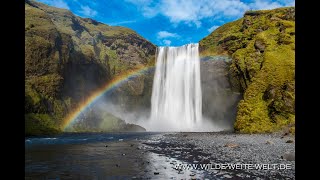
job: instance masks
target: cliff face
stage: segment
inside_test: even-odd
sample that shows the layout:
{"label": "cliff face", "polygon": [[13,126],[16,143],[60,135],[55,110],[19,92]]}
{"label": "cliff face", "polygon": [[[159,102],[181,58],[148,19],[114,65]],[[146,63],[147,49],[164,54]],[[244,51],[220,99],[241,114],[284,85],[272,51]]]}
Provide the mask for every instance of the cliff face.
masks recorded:
{"label": "cliff face", "polygon": [[232,85],[233,89],[237,89],[243,93],[243,98],[238,105],[237,116],[235,124],[235,130],[247,133],[253,133],[270,132],[278,130],[284,127],[290,127],[290,131],[294,131],[295,105],[295,41],[295,7],[290,7],[271,10],[253,11],[249,11],[245,13],[244,17],[238,20],[224,25],[218,28],[208,36],[200,41],[200,51],[203,56],[214,55],[230,55],[232,59],[229,69],[230,81]]}
{"label": "cliff face", "polygon": [[[77,17],[67,10],[50,7],[34,1],[25,1],[25,74],[26,78],[25,89],[25,126],[27,135],[60,132],[63,118],[87,98],[89,94],[102,85],[124,72],[154,64],[156,47],[133,31],[127,28],[106,25],[91,19]],[[199,42],[201,56],[201,74],[203,101],[203,115],[213,120],[218,124],[230,127],[234,124],[235,130],[248,133],[272,132],[288,126],[294,132],[295,102],[294,74],[295,38],[295,8],[281,8],[273,10],[246,12],[243,18],[220,27]],[[98,107],[89,109],[87,113],[81,117],[84,123],[79,123],[74,129],[81,131],[89,127],[91,131],[128,131],[132,129],[143,129],[131,124],[126,125],[119,117],[124,113],[143,112],[149,110],[154,70],[131,79],[117,88],[107,97],[107,101],[117,105],[117,107],[102,106],[114,112],[118,108],[123,111],[115,113],[118,117],[106,112]],[[129,119],[137,119],[134,113]]]}
{"label": "cliff face", "polygon": [[201,58],[200,64],[201,74],[202,101],[202,109],[203,117],[211,120],[216,126],[228,131],[233,131],[234,122],[236,118],[236,107],[242,95],[237,91],[238,90],[233,88],[229,80],[230,78],[228,71],[231,62],[231,58],[227,56],[206,56]]}
{"label": "cliff face", "polygon": [[132,70],[153,64],[156,47],[151,43],[140,36],[132,30],[123,27],[109,26],[90,19],[77,17],[67,10],[52,7],[33,1],[25,1],[25,92],[26,134],[33,134],[34,129],[38,129],[35,134],[51,131],[54,132],[59,130],[62,119],[78,104],[86,98],[88,94],[109,80],[126,71]]}

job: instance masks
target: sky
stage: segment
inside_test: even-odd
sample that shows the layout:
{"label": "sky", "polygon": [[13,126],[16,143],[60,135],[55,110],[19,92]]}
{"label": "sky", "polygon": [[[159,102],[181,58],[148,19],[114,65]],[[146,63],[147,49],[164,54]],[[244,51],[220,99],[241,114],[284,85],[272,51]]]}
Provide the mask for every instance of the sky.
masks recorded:
{"label": "sky", "polygon": [[123,26],[132,29],[149,41],[158,46],[179,46],[190,43],[196,43],[208,35],[217,28],[224,24],[238,19],[242,17],[245,11],[249,10],[272,9],[279,7],[291,6],[295,6],[295,0],[38,0],[38,1],[54,7],[68,9],[76,15],[82,17],[90,18],[109,25],[116,26]]}

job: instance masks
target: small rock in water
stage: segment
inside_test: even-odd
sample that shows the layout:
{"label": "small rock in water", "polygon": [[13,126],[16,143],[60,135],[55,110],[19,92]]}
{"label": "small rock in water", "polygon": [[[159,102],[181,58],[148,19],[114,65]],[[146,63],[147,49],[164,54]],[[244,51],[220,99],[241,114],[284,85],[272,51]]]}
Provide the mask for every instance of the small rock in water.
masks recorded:
{"label": "small rock in water", "polygon": [[218,172],[218,170],[212,170],[212,173],[217,174]]}
{"label": "small rock in water", "polygon": [[159,172],[154,172],[154,175],[159,175]]}
{"label": "small rock in water", "polygon": [[243,174],[237,174],[235,175],[241,178],[245,177],[244,176]]}
{"label": "small rock in water", "polygon": [[282,135],[285,136],[286,136],[290,133],[286,132]]}
{"label": "small rock in water", "polygon": [[286,153],[280,157],[282,158],[280,159],[283,159],[289,161],[295,161],[295,154],[293,153]]}
{"label": "small rock in water", "polygon": [[108,147],[108,145],[105,145],[105,147]]}
{"label": "small rock in water", "polygon": [[130,146],[133,147],[135,145],[131,144]]}
{"label": "small rock in water", "polygon": [[226,143],[224,147],[235,148],[239,146],[238,144],[228,143],[227,144]]}
{"label": "small rock in water", "polygon": [[120,167],[120,165],[116,164],[116,167]]}
{"label": "small rock in water", "polygon": [[267,144],[274,144],[271,140],[267,140],[266,143]]}
{"label": "small rock in water", "polygon": [[294,141],[290,139],[285,142],[287,143],[293,143]]}
{"label": "small rock in water", "polygon": [[223,176],[223,177],[228,178],[232,178],[232,176],[227,174],[226,174],[224,175]]}
{"label": "small rock in water", "polygon": [[221,171],[216,174],[218,175],[224,175],[226,173],[222,171]]}

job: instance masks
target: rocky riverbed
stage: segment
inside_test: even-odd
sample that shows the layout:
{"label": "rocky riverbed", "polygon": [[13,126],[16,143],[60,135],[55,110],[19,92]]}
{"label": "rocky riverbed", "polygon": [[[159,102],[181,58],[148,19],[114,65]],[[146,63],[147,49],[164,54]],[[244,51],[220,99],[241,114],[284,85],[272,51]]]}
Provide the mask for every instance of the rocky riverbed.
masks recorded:
{"label": "rocky riverbed", "polygon": [[[65,137],[61,137],[30,139],[26,139],[25,179],[58,179],[125,179],[295,179],[295,163],[294,159],[295,145],[294,136],[283,136],[275,134],[255,134],[251,135],[245,134],[223,133],[138,133],[134,134],[123,134],[91,135],[85,139],[83,135],[75,141],[70,136],[67,142]],[[274,169],[248,169],[249,164],[277,164]],[[243,165],[242,169],[222,168],[228,164],[247,164],[247,170]],[[197,168],[184,168],[179,165],[186,165],[188,164],[198,165]],[[206,164],[212,165],[210,168],[200,168]],[[281,165],[287,165],[286,169],[277,169]],[[47,143],[37,143],[40,139]]]}
{"label": "rocky riverbed", "polygon": [[[200,171],[200,174],[193,170],[195,178],[222,179],[295,179],[295,151],[294,136],[284,136],[273,134],[254,134],[250,135],[246,134],[220,133],[176,133],[174,134],[163,134],[154,136],[149,140],[143,143],[149,147],[151,152],[162,154],[166,156],[183,162],[183,164],[198,164],[197,169],[201,169],[200,164],[212,164],[211,168],[206,171]],[[229,168],[223,169],[223,166],[227,168],[227,164],[233,165],[236,164],[242,164],[242,169]],[[265,164],[265,169],[256,169],[250,166],[262,165]],[[268,169],[266,166],[269,164]]]}

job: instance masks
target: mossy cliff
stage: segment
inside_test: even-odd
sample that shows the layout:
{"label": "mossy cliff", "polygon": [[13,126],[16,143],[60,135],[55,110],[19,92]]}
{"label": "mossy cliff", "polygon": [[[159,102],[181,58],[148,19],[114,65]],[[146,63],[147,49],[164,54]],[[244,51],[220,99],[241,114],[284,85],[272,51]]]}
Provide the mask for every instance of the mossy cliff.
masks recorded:
{"label": "mossy cliff", "polygon": [[288,126],[294,132],[295,116],[295,7],[288,7],[271,10],[249,11],[244,14],[244,17],[236,21],[228,23],[218,28],[208,36],[200,41],[200,52],[202,56],[217,55],[230,55],[232,59],[229,70],[230,81],[234,89],[238,90],[244,94],[238,105],[237,116],[235,123],[235,130],[244,133],[253,133],[274,132]]}
{"label": "mossy cliff", "polygon": [[26,135],[60,132],[61,128],[61,122],[65,116],[75,108],[80,103],[87,98],[90,93],[103,84],[125,71],[132,70],[150,65],[154,63],[155,46],[132,30],[127,28],[115,26],[109,26],[88,18],[81,18],[74,15],[68,10],[51,7],[38,2],[26,0],[25,3],[25,106],[25,115]]}

